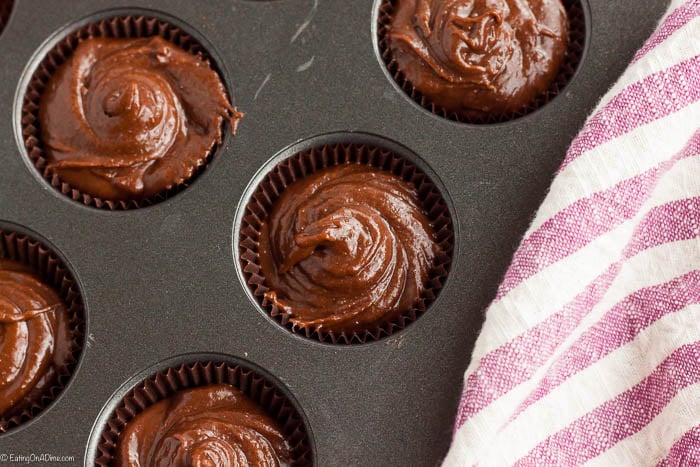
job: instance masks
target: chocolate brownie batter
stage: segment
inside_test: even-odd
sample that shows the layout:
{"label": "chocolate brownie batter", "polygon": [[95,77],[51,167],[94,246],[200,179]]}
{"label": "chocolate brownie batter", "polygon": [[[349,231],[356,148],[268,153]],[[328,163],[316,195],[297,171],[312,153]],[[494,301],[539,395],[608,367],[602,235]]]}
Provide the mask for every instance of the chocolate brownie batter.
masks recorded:
{"label": "chocolate brownie batter", "polygon": [[242,114],[236,112],[230,103],[220,77],[202,57],[190,53],[159,37],[137,39],[91,38],[80,43],[68,60],[53,74],[41,97],[39,112],[40,129],[50,169],[63,181],[82,192],[107,200],[140,200],[161,193],[191,177],[196,168],[202,165],[215,144],[222,142],[222,122],[229,119],[233,131]]}
{"label": "chocolate brownie batter", "polygon": [[266,284],[269,288],[265,298],[288,316],[297,327],[351,334],[394,319],[410,310],[422,294],[438,249],[431,224],[421,208],[415,188],[395,175],[365,165],[345,164],[324,169],[297,181],[283,191],[262,227],[259,244],[259,257]]}
{"label": "chocolate brownie batter", "polygon": [[0,417],[7,418],[17,415],[37,401],[57,382],[58,371],[66,365],[70,356],[71,338],[68,315],[64,305],[55,291],[40,281],[27,266],[0,258]]}
{"label": "chocolate brownie batter", "polygon": [[568,42],[568,21],[566,12],[560,0],[396,0],[389,31],[390,48],[399,68],[413,86],[435,104],[445,109],[476,118],[494,115],[498,116],[524,108],[547,89],[558,73],[566,54]]}
{"label": "chocolate brownie batter", "polygon": [[239,391],[231,386],[220,384],[184,390],[149,407],[127,423],[117,443],[116,466],[166,466],[170,467],[199,466],[288,466],[291,461],[290,447],[277,423],[259,406]]}

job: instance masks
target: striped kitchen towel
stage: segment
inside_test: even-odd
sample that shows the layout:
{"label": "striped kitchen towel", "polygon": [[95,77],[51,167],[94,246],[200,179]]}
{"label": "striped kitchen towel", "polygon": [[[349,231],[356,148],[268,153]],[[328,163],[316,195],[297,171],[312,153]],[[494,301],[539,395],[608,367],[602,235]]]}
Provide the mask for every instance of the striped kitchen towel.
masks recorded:
{"label": "striped kitchen towel", "polygon": [[466,375],[451,448],[443,465],[601,465],[700,465],[700,0],[675,1],[654,34],[637,54],[625,74],[603,99],[573,143],[544,202],[519,247],[494,302],[490,305]]}

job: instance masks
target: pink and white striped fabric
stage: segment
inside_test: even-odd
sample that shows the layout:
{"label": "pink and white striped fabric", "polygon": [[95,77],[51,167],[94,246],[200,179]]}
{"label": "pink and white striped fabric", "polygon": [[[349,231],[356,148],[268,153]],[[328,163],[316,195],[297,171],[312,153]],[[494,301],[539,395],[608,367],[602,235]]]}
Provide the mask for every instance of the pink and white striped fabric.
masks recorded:
{"label": "pink and white striped fabric", "polygon": [[618,83],[605,96],[571,146],[547,196],[516,253],[494,302],[490,305],[466,375],[452,444],[444,466],[482,465],[700,465],[700,0],[675,0],[657,30],[638,53]]}

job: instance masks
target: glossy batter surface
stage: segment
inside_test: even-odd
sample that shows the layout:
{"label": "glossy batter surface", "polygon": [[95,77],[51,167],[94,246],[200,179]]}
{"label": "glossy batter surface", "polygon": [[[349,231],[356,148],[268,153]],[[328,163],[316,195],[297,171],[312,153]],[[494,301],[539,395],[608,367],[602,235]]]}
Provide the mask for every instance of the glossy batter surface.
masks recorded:
{"label": "glossy batter surface", "polygon": [[205,60],[159,37],[139,39],[91,38],[80,43],[68,60],[54,73],[41,97],[39,112],[40,129],[48,160],[48,167],[74,188],[102,199],[117,200],[137,200],[154,196],[189,178],[197,167],[202,165],[215,144],[222,141],[222,123],[226,118],[234,129],[241,115],[233,110],[221,79]]}
{"label": "glossy batter surface", "polygon": [[297,327],[349,333],[391,320],[411,309],[423,291],[438,249],[431,224],[421,208],[415,188],[398,177],[365,165],[345,164],[324,169],[297,181],[284,190],[261,229],[259,256],[266,283],[270,289],[265,297],[287,315]]}
{"label": "glossy batter surface", "polygon": [[70,354],[70,333],[67,312],[60,298],[54,290],[40,281],[29,268],[19,263],[0,259],[0,416],[7,418],[19,413],[36,401],[56,383],[58,371],[65,366]]}
{"label": "glossy batter surface", "polygon": [[160,466],[164,467],[205,466],[219,467],[238,466],[264,467],[287,466],[290,462],[290,448],[276,422],[258,405],[232,386],[220,384],[180,391],[170,398],[160,401],[139,414],[127,424],[118,441],[116,460],[116,466]]}
{"label": "glossy batter surface", "polygon": [[396,0],[389,32],[390,47],[400,69],[415,88],[442,108],[477,118],[492,115],[500,115],[519,110],[531,103],[537,96],[547,90],[562,65],[568,45],[568,19],[561,0]]}

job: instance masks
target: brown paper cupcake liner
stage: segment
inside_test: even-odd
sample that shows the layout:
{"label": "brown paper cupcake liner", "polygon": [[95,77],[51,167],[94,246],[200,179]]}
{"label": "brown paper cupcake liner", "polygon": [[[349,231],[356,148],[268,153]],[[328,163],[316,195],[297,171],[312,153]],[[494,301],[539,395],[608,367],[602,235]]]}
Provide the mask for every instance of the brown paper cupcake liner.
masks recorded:
{"label": "brown paper cupcake liner", "polygon": [[[424,314],[444,285],[449,272],[454,244],[453,225],[448,207],[438,189],[425,173],[407,159],[385,149],[368,145],[354,144],[328,144],[298,153],[280,163],[270,171],[260,183],[245,208],[240,229],[239,249],[242,272],[252,294],[264,310],[281,325],[302,336],[333,344],[361,344],[387,337],[404,328]],[[348,334],[313,328],[299,328],[292,323],[288,314],[264,297],[268,290],[258,257],[258,241],[261,227],[272,207],[284,189],[298,179],[324,168],[346,163],[363,164],[389,172],[412,184],[416,189],[424,211],[433,225],[440,251],[429,273],[425,291],[409,312],[389,321],[378,324],[374,327]]]}
{"label": "brown paper cupcake liner", "polygon": [[1,35],[9,20],[13,5],[14,1],[12,0],[0,0],[0,33]]}
{"label": "brown paper cupcake liner", "polygon": [[69,325],[72,335],[70,357],[64,367],[58,369],[55,384],[46,388],[43,394],[20,412],[9,417],[0,417],[0,433],[4,433],[34,418],[55,400],[65,388],[77,365],[83,346],[85,330],[85,314],[80,292],[74,279],[64,263],[52,250],[40,242],[24,234],[0,228],[0,258],[12,260],[29,266],[43,282],[53,287],[62,299],[69,315]]}
{"label": "brown paper cupcake liner", "polygon": [[292,466],[300,467],[313,465],[313,453],[309,436],[302,417],[289,399],[271,382],[253,370],[240,365],[215,361],[198,361],[172,367],[154,374],[141,382],[126,395],[112,413],[102,433],[97,450],[96,466],[111,466],[115,460],[117,443],[121,432],[130,420],[150,406],[173,395],[179,391],[196,387],[218,384],[228,384],[238,389],[257,403],[280,425],[291,447],[292,457]]}
{"label": "brown paper cupcake liner", "polygon": [[204,171],[207,165],[213,158],[218,148],[216,143],[205,157],[200,160],[189,176],[184,178],[162,193],[146,199],[123,201],[117,201],[96,197],[78,190],[62,180],[48,168],[44,147],[41,138],[40,124],[38,116],[40,98],[53,73],[67,60],[79,44],[86,39],[96,37],[119,38],[138,38],[159,36],[206,61],[221,76],[220,72],[205,49],[191,36],[178,27],[156,18],[151,17],[126,15],[104,19],[79,28],[66,36],[47,52],[30,79],[23,101],[21,122],[23,139],[29,158],[36,169],[49,184],[66,196],[85,205],[110,210],[125,210],[146,207],[163,201],[187,188],[192,181]]}
{"label": "brown paper cupcake liner", "polygon": [[424,95],[417,90],[400,70],[389,45],[388,33],[390,28],[393,10],[397,0],[383,0],[379,7],[378,18],[378,44],[379,52],[389,72],[395,81],[404,92],[422,107],[437,115],[450,120],[470,124],[488,124],[501,123],[517,119],[535,111],[548,103],[561,92],[573,77],[582,58],[586,36],[585,18],[582,3],[578,0],[562,0],[569,20],[569,40],[566,56],[559,72],[546,91],[540,95],[531,103],[519,110],[501,115],[494,115],[476,118],[466,113],[449,111],[432,102],[430,98]]}

